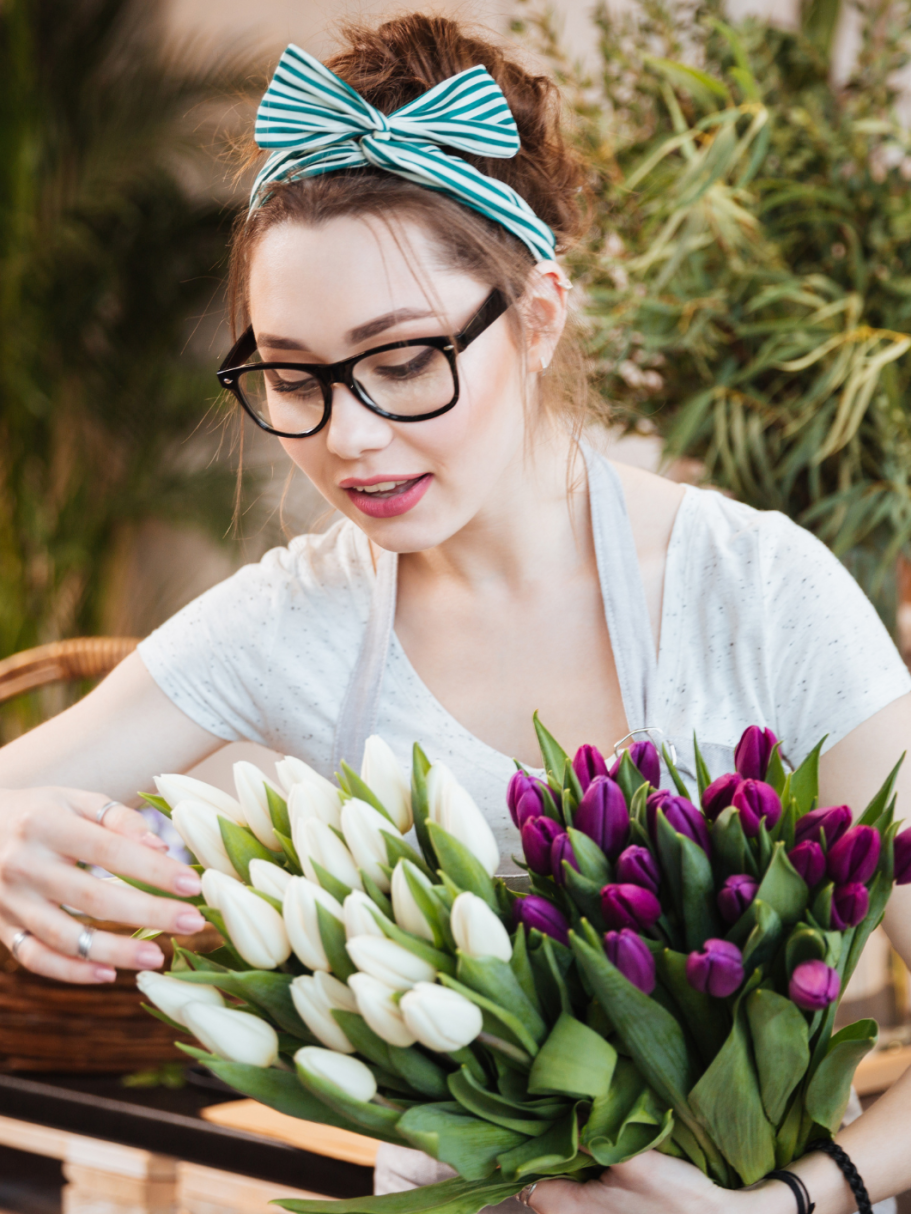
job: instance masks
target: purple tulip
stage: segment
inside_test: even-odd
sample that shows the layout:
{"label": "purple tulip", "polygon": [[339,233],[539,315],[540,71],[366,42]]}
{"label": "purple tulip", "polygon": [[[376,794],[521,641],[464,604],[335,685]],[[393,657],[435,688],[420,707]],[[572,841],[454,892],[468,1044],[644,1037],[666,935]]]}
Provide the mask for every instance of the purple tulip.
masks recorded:
{"label": "purple tulip", "polygon": [[649,890],[634,884],[614,884],[605,885],[601,891],[601,905],[605,923],[609,929],[617,930],[629,928],[639,931],[648,931],[654,926],[661,914],[661,906],[656,896]]}
{"label": "purple tulip", "polygon": [[550,857],[553,841],[559,835],[565,833],[564,828],[552,818],[542,816],[525,821],[521,829],[521,840],[526,860],[532,871],[540,875],[548,876],[552,874]]}
{"label": "purple tulip", "polygon": [[690,801],[681,796],[676,796],[666,791],[659,791],[650,795],[646,803],[648,830],[654,842],[657,837],[657,811],[662,809],[669,824],[675,831],[688,837],[701,846],[706,853],[710,854],[710,844],[707,824],[704,816]]}
{"label": "purple tulip", "polygon": [[866,886],[859,882],[852,882],[844,885],[836,886],[833,892],[831,907],[831,923],[834,930],[844,931],[861,923],[866,916],[869,906],[869,894]]}
{"label": "purple tulip", "polygon": [[606,761],[600,751],[588,744],[583,744],[577,751],[572,762],[573,769],[584,792],[596,776],[606,776],[608,772]]}
{"label": "purple tulip", "polygon": [[573,819],[573,826],[593,840],[611,861],[615,860],[627,843],[630,830],[630,818],[623,793],[618,784],[607,776],[595,776],[585,792]]}
{"label": "purple tulip", "polygon": [[568,834],[564,832],[559,834],[553,839],[550,856],[550,868],[555,881],[561,886],[565,881],[565,874],[562,861],[567,860],[575,870],[579,872],[579,866]]}
{"label": "purple tulip", "polygon": [[722,939],[707,939],[701,950],[690,953],[686,963],[686,975],[691,986],[716,998],[726,998],[740,987],[745,977],[741,950],[735,945]]}
{"label": "purple tulip", "polygon": [[734,795],[732,802],[733,806],[738,809],[744,833],[749,837],[755,837],[759,832],[761,821],[765,821],[767,829],[772,829],[779,819],[782,811],[780,798],[771,786],[761,781],[753,779],[746,779],[741,782]]}
{"label": "purple tulip", "polygon": [[789,860],[798,873],[810,887],[816,886],[826,873],[826,858],[819,843],[806,838],[788,853]]}
{"label": "purple tulip", "polygon": [[530,818],[546,815],[547,810],[552,804],[542,782],[531,777],[522,771],[517,771],[510,781],[507,791],[507,802],[510,814],[515,825],[519,828]]}
{"label": "purple tulip", "polygon": [[618,931],[608,931],[604,937],[605,952],[608,959],[631,983],[647,995],[651,994],[656,984],[656,970],[654,957],[647,945],[634,931],[628,928],[624,928]]}
{"label": "purple tulip", "polygon": [[[631,761],[645,781],[654,788],[658,788],[660,781],[660,761],[657,749],[649,739],[634,743],[629,747],[628,752]],[[614,764],[608,773],[613,779],[617,778],[622,760],[622,756]]]}
{"label": "purple tulip", "polygon": [[858,826],[850,829],[829,849],[826,859],[829,876],[838,886],[857,882],[864,884],[871,878],[876,869],[879,859],[881,847],[881,840],[879,832],[871,826]]}
{"label": "purple tulip", "polygon": [[620,883],[638,885],[657,895],[660,884],[660,873],[656,860],[647,848],[639,845],[631,845],[622,852],[617,860],[616,875]]}
{"label": "purple tulip", "polygon": [[755,897],[758,887],[757,881],[749,875],[739,874],[727,878],[717,897],[717,904],[722,917],[727,924],[734,924],[747,909]]}
{"label": "purple tulip", "polygon": [[728,773],[719,777],[706,788],[702,798],[702,806],[707,817],[713,821],[732,803],[734,795],[743,778],[735,773]]}
{"label": "purple tulip", "polygon": [[755,726],[750,726],[744,732],[735,749],[734,756],[735,768],[743,779],[764,780],[773,748],[778,740],[772,731]]}
{"label": "purple tulip", "polygon": [[831,848],[844,834],[850,826],[852,819],[852,812],[847,805],[823,808],[809,812],[797,820],[795,831],[795,843],[799,844],[807,838],[821,843],[820,831],[825,833],[826,847]]}
{"label": "purple tulip", "polygon": [[894,843],[894,879],[896,884],[901,885],[911,883],[911,827],[896,836]]}
{"label": "purple tulip", "polygon": [[794,969],[789,985],[789,997],[798,1006],[807,1011],[815,1011],[824,1009],[837,999],[840,988],[840,980],[837,972],[820,960],[811,960],[800,964]]}
{"label": "purple tulip", "polygon": [[516,925],[524,924],[528,929],[535,929],[550,936],[564,945],[568,944],[569,923],[565,915],[543,896],[531,894],[517,899],[513,905],[513,914]]}

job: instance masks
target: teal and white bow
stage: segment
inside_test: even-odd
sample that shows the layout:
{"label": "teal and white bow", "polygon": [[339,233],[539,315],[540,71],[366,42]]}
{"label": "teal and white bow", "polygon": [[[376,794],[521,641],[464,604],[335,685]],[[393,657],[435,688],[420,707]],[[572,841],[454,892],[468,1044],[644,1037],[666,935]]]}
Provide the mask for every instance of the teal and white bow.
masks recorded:
{"label": "teal and white bow", "polygon": [[494,158],[513,158],[521,147],[516,124],[502,91],[484,67],[471,67],[441,83],[389,115],[384,115],[315,58],[292,43],[284,52],[256,115],[255,140],[260,147],[274,149],[255,181],[250,201],[251,211],[267,199],[270,185],[347,168],[373,165],[450,196],[499,223],[523,241],[538,261],[554,257],[555,234],[511,187],[483,174],[462,158],[445,153],[439,145]]}

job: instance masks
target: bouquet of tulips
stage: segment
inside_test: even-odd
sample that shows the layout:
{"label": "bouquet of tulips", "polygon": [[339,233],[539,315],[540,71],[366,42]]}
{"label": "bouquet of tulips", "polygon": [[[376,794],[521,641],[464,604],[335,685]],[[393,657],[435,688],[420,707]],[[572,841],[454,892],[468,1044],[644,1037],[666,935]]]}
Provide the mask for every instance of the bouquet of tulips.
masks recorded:
{"label": "bouquet of tulips", "polygon": [[344,764],[336,785],[292,757],[277,763],[277,783],[249,763],[235,765],[236,799],[186,776],[161,776],[151,801],[170,818],[203,870],[200,909],[225,938],[217,951],[201,956],[176,947],[172,973],[138,976],[152,1012],[205,1047],[183,1047],[232,1087],[283,1112],[425,1151],[458,1175],[415,1192],[341,1201],[280,1202],[296,1212],[473,1214],[548,1176],[586,1178],[652,1147],[692,1161],[723,1187],[740,1187],[799,1156],[811,1139],[831,1135],[841,1123],[857,1061],[876,1043],[876,1023],[867,1019],[833,1034],[836,1003],[896,881],[911,882],[911,833],[893,825],[895,769],[854,827],[849,807],[816,808],[819,745],[797,770],[787,773],[771,731],[751,727],[736,748],[735,771],[712,781],[696,745],[698,796],[693,797],[666,751],[663,757],[676,791],[661,790],[660,756],[651,741],[633,744],[612,767],[589,745],[570,758],[536,719],[547,778],[519,769],[506,791],[510,812],[521,833],[527,893],[495,875],[499,851],[480,810],[443,764],[431,764],[416,744],[409,781],[380,737],[369,739],[360,775]]}

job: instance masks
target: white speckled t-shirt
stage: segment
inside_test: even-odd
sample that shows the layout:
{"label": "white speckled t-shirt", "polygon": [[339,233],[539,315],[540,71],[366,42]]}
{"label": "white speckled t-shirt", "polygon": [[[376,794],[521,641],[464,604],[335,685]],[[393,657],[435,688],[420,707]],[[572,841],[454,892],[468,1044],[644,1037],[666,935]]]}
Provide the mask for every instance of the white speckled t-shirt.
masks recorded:
{"label": "white speckled t-shirt", "polygon": [[[827,733],[826,750],[888,704],[911,690],[911,676],[878,616],[850,574],[816,538],[779,513],[758,511],[713,492],[688,487],[678,512],[667,555],[660,647],[649,699],[649,721],[630,721],[631,726],[656,724],[677,747],[681,767],[693,771],[692,737],[694,729],[713,774],[732,769],[732,749],[748,724],[770,727],[784,742],[788,759],[795,764]],[[368,538],[351,522],[341,521],[324,534],[305,535],[269,553],[196,599],[141,643],[139,651],[153,678],[183,713],[225,741],[250,740],[301,758],[329,777],[336,721],[360,650],[370,609],[375,575]],[[376,728],[407,766],[413,742],[418,740],[432,760],[444,760],[486,813],[505,857],[519,850],[518,837],[506,811],[504,792],[515,765],[460,725],[423,685],[393,633],[384,672]],[[642,596],[639,570],[611,565],[612,595]],[[616,655],[625,638],[611,635]],[[619,489],[624,528],[629,528]]]}

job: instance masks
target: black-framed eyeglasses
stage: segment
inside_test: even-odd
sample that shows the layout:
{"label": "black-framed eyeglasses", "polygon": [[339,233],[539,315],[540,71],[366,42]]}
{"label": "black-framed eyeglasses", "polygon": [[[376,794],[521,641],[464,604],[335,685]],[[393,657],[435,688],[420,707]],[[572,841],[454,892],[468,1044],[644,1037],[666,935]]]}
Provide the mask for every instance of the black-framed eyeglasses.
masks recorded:
{"label": "black-framed eyeglasses", "polygon": [[216,374],[221,385],[231,392],[256,424],[273,435],[286,438],[308,437],[320,431],[330,419],[334,384],[343,383],[366,408],[383,417],[400,422],[416,422],[434,418],[453,408],[459,399],[459,381],[456,358],[510,307],[501,291],[495,288],[463,330],[454,336],[423,337],[389,343],[333,364],[308,364],[288,362],[251,362],[257,347],[252,327],[248,328],[232,348]]}

